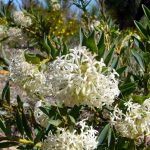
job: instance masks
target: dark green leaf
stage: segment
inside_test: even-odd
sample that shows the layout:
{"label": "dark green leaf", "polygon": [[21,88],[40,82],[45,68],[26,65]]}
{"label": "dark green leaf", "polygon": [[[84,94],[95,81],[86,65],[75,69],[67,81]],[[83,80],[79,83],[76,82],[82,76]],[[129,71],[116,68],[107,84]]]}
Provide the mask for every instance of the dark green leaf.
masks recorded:
{"label": "dark green leaf", "polygon": [[22,121],[24,129],[25,132],[29,139],[32,140],[32,132],[31,128],[30,128],[26,117],[24,113],[22,111]]}
{"label": "dark green leaf", "polygon": [[18,94],[17,97],[18,108],[23,108],[23,102],[21,100],[20,96]]}
{"label": "dark green leaf", "polygon": [[10,103],[10,91],[9,82],[7,82],[2,92],[2,100],[6,100],[9,105]]}
{"label": "dark green leaf", "polygon": [[134,21],[135,24],[137,28],[142,34],[146,39],[147,37],[147,32],[143,25],[140,23],[136,21]]}
{"label": "dark green leaf", "polygon": [[114,47],[112,47],[109,51],[104,61],[104,62],[106,65],[107,67],[110,62],[112,58],[114,50]]}
{"label": "dark green leaf", "polygon": [[63,48],[62,55],[64,55],[68,54],[69,50],[66,44],[64,42],[63,44]]}
{"label": "dark green leaf", "polygon": [[144,5],[142,5],[142,7],[144,11],[144,13],[149,20],[150,22],[150,10]]}
{"label": "dark green leaf", "polygon": [[136,86],[136,85],[137,84],[133,83],[129,82],[131,83],[126,83],[120,86],[119,85],[120,92],[121,90],[122,95],[127,95],[131,93],[135,90]]}
{"label": "dark green leaf", "polygon": [[0,148],[6,148],[14,146],[17,146],[19,144],[16,142],[0,142]]}
{"label": "dark green leaf", "polygon": [[97,55],[98,50],[95,39],[95,32],[93,31],[89,37],[86,37],[83,31],[82,35],[83,33],[83,37],[82,46],[86,46],[88,49],[89,47],[89,49],[92,53],[96,53]]}
{"label": "dark green leaf", "polygon": [[17,108],[16,115],[16,122],[18,129],[22,136],[24,134],[23,123],[22,124],[22,119],[20,115],[19,110]]}
{"label": "dark green leaf", "polygon": [[144,44],[138,39],[136,38],[134,38],[134,41],[137,46],[144,52],[146,51]]}
{"label": "dark green leaf", "polygon": [[105,40],[104,36],[104,32],[102,32],[101,35],[98,45],[97,44],[98,50],[98,59],[102,58],[104,54],[105,50],[105,41],[103,40]]}
{"label": "dark green leaf", "polygon": [[144,62],[140,54],[139,53],[138,54],[136,50],[132,49],[131,51],[135,59],[142,69],[142,70],[146,70],[144,69],[145,67]]}
{"label": "dark green leaf", "polygon": [[127,66],[123,66],[123,67],[117,69],[116,72],[120,75],[126,70]]}
{"label": "dark green leaf", "polygon": [[42,107],[39,107],[40,110],[49,117],[49,114],[46,108]]}
{"label": "dark green leaf", "polygon": [[145,52],[143,55],[144,60],[146,64],[149,64],[150,62],[150,53],[149,52]]}
{"label": "dark green leaf", "polygon": [[35,143],[39,142],[40,140],[43,136],[45,132],[42,130],[40,130],[36,136],[36,138],[34,140]]}
{"label": "dark green leaf", "polygon": [[2,120],[0,118],[0,126],[1,130],[5,133],[6,136],[6,127]]}

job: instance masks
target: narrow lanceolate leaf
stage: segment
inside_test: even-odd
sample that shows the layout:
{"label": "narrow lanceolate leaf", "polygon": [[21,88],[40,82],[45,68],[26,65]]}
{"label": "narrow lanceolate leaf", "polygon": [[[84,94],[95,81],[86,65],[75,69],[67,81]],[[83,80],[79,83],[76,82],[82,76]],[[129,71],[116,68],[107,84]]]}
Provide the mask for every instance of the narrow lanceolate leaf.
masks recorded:
{"label": "narrow lanceolate leaf", "polygon": [[32,132],[31,128],[30,128],[26,117],[24,113],[22,111],[22,121],[25,133],[26,133],[27,137],[31,140],[32,140]]}
{"label": "narrow lanceolate leaf", "polygon": [[105,50],[105,43],[104,38],[105,40],[104,36],[104,32],[102,32],[101,35],[98,45],[97,44],[98,50],[98,59],[102,58],[104,54]]}
{"label": "narrow lanceolate leaf", "polygon": [[134,83],[129,82],[131,83],[126,83],[120,86],[119,87],[120,90],[122,95],[124,95],[124,96],[129,94],[133,92],[135,89],[136,88],[136,84]]}
{"label": "narrow lanceolate leaf", "polygon": [[24,132],[22,120],[21,116],[18,109],[17,108],[16,115],[16,121],[17,127],[19,131],[21,134],[22,136],[24,133]]}
{"label": "narrow lanceolate leaf", "polygon": [[49,124],[51,124],[57,127],[58,126],[63,122],[59,119],[55,120],[51,119],[49,120]]}
{"label": "narrow lanceolate leaf", "polygon": [[10,91],[9,82],[7,82],[3,90],[2,95],[2,100],[6,100],[9,105],[10,103]]}
{"label": "narrow lanceolate leaf", "polygon": [[149,9],[144,5],[142,5],[142,7],[144,11],[144,13],[149,20],[150,22],[150,9]]}
{"label": "narrow lanceolate leaf", "polygon": [[112,59],[113,54],[114,50],[114,47],[112,47],[109,51],[104,61],[106,65],[107,67],[108,65]]}
{"label": "narrow lanceolate leaf", "polygon": [[83,34],[82,46],[86,46],[92,53],[96,53],[97,54],[98,49],[96,44],[95,37],[95,32],[93,31],[89,37],[86,37],[86,36],[83,31],[82,35]]}
{"label": "narrow lanceolate leaf", "polygon": [[134,42],[144,53],[146,50],[146,49],[143,43],[138,39],[134,37]]}
{"label": "narrow lanceolate leaf", "polygon": [[19,144],[16,142],[0,142],[0,148],[6,148],[14,146],[17,146]]}
{"label": "narrow lanceolate leaf", "polygon": [[107,138],[110,126],[110,124],[107,124],[101,132],[98,138],[98,143],[99,141],[98,145],[101,145],[106,138]]}
{"label": "narrow lanceolate leaf", "polygon": [[139,22],[138,21],[134,21],[135,24],[137,28],[146,39],[147,37],[147,32],[143,25]]}
{"label": "narrow lanceolate leaf", "polygon": [[35,143],[39,142],[42,137],[43,137],[45,133],[44,130],[40,130],[40,132],[39,130],[34,140],[34,144]]}
{"label": "narrow lanceolate leaf", "polygon": [[6,135],[6,129],[5,125],[1,119],[0,120],[0,128]]}
{"label": "narrow lanceolate leaf", "polygon": [[110,128],[109,127],[108,136],[108,148],[110,146],[112,133],[112,129]]}
{"label": "narrow lanceolate leaf", "polygon": [[19,95],[17,95],[17,99],[18,107],[19,108],[23,109],[23,101],[22,103],[21,99]]}
{"label": "narrow lanceolate leaf", "polygon": [[135,59],[142,69],[142,70],[146,70],[144,69],[145,67],[144,62],[140,54],[139,53],[138,54],[136,50],[132,49],[131,51]]}
{"label": "narrow lanceolate leaf", "polygon": [[114,58],[112,63],[111,68],[112,68],[116,69],[119,61],[119,57],[118,56]]}
{"label": "narrow lanceolate leaf", "polygon": [[120,75],[126,70],[127,66],[123,66],[123,67],[117,69],[116,72]]}
{"label": "narrow lanceolate leaf", "polygon": [[56,57],[57,50],[56,49],[52,44],[50,40],[48,39],[47,38],[47,43],[51,50],[51,55],[54,60]]}
{"label": "narrow lanceolate leaf", "polygon": [[63,48],[62,55],[64,55],[68,54],[69,50],[66,44],[64,42],[63,44]]}

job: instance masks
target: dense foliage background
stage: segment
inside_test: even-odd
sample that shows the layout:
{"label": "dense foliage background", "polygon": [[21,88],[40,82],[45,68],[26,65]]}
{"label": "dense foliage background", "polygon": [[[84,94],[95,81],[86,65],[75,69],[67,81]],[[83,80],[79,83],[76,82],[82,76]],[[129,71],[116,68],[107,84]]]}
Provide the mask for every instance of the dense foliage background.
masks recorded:
{"label": "dense foliage background", "polygon": [[38,150],[36,149],[49,150],[53,149],[60,150],[110,150],[146,150],[150,149],[150,77],[150,17],[149,0],[134,0],[130,1],[126,0],[122,1],[108,0],[52,0],[38,1],[28,0],[16,1],[11,0],[7,1],[0,1],[0,86],[1,90],[0,107],[0,149],[11,147],[22,150]]}

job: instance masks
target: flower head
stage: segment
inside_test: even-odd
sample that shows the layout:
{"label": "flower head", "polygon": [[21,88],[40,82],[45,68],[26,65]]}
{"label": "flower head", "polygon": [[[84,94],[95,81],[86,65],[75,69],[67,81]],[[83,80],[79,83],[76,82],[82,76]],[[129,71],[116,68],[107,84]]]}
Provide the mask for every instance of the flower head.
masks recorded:
{"label": "flower head", "polygon": [[32,23],[32,21],[30,17],[25,15],[22,11],[14,11],[13,14],[14,19],[15,23],[24,27],[27,27],[31,25]]}
{"label": "flower head", "polygon": [[72,132],[66,129],[62,128],[58,128],[57,133],[55,134],[53,134],[50,132],[47,138],[43,143],[42,148],[42,150],[76,150],[94,150],[97,146],[98,143],[96,133],[97,135],[97,131],[91,126],[90,127],[86,125],[85,121],[84,120],[76,124],[81,126],[81,131],[80,135],[77,131],[78,130],[73,130]]}
{"label": "flower head", "polygon": [[142,137],[144,141],[144,136],[149,136],[150,134],[150,99],[146,99],[142,105],[135,103],[134,103],[131,101],[126,102],[125,105],[127,108],[126,113],[123,113],[122,110],[119,109],[117,105],[114,109],[113,115],[112,113],[111,117],[111,122],[115,127],[117,132],[121,134],[123,137],[127,137],[128,138],[137,140]]}
{"label": "flower head", "polygon": [[55,97],[59,102],[63,102],[66,106],[83,105],[87,105],[101,108],[104,105],[111,106],[114,101],[115,97],[119,95],[118,82],[114,75],[118,75],[117,74],[113,69],[112,73],[108,67],[108,73],[102,71],[105,65],[101,59],[101,61],[97,61],[93,55],[84,47],[78,47],[70,50],[70,53],[64,56],[58,57],[54,62],[50,64],[49,68],[50,72],[50,76],[53,89],[53,94]]}
{"label": "flower head", "polygon": [[31,95],[35,94],[36,93],[43,95],[43,96],[49,94],[51,90],[51,84],[47,82],[46,76],[45,75],[43,71],[39,71],[38,66],[33,64],[28,63],[25,58],[24,54],[24,50],[18,50],[18,51],[13,53],[11,58],[10,67],[10,76],[12,80],[22,87]]}

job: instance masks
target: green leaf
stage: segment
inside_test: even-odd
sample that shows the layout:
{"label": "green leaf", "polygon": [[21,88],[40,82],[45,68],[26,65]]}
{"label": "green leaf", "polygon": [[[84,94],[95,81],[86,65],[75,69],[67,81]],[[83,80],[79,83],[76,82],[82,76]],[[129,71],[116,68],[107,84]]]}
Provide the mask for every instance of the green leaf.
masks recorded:
{"label": "green leaf", "polygon": [[146,51],[144,44],[138,39],[134,37],[134,41],[137,46],[144,52]]}
{"label": "green leaf", "polygon": [[112,68],[116,69],[119,61],[119,57],[118,56],[114,58],[112,63],[111,68]]}
{"label": "green leaf", "polygon": [[86,37],[83,31],[84,30],[81,30],[83,35],[83,37],[82,46],[86,46],[88,49],[89,47],[89,49],[92,53],[96,53],[97,55],[98,50],[95,39],[95,31],[93,31],[89,37]]}
{"label": "green leaf", "polygon": [[126,70],[127,66],[123,66],[123,67],[117,69],[116,72],[120,75]]}
{"label": "green leaf", "polygon": [[142,5],[142,6],[144,13],[149,20],[150,22],[150,10],[144,5]]}
{"label": "green leaf", "polygon": [[104,39],[105,41],[104,32],[102,32],[101,35],[98,45],[97,44],[98,50],[98,59],[102,58],[104,54],[105,50],[105,43]]}
{"label": "green leaf", "polygon": [[57,50],[56,50],[52,44],[49,39],[47,39],[47,43],[51,50],[51,55],[54,60],[56,57]]}
{"label": "green leaf", "polygon": [[41,46],[42,44],[44,51],[48,54],[46,55],[51,56],[51,49],[48,44],[47,39],[46,37],[42,43],[41,41]]}
{"label": "green leaf", "polygon": [[23,108],[23,102],[21,100],[20,96],[18,94],[17,97],[18,108]]}
{"label": "green leaf", "polygon": [[142,34],[146,39],[147,37],[147,32],[143,25],[140,23],[136,21],[134,21],[135,24],[137,28]]}
{"label": "green leaf", "polygon": [[16,122],[18,129],[22,136],[24,134],[23,123],[22,124],[22,119],[20,115],[19,110],[17,108],[16,115]]}
{"label": "green leaf", "polygon": [[2,92],[2,100],[6,100],[9,105],[10,103],[10,91],[9,82],[7,82]]}
{"label": "green leaf", "polygon": [[63,44],[63,48],[62,55],[64,55],[68,54],[69,50],[66,44],[64,42]]}
{"label": "green leaf", "polygon": [[40,62],[40,58],[35,54],[27,52],[25,52],[24,55],[27,62],[33,64],[39,64]]}
{"label": "green leaf", "polygon": [[38,132],[35,139],[34,138],[34,143],[38,143],[43,136],[45,132],[42,130],[38,131]]}
{"label": "green leaf", "polygon": [[149,52],[145,52],[144,54],[143,52],[143,57],[146,64],[149,64],[150,62],[150,53]]}
{"label": "green leaf", "polygon": [[0,148],[6,148],[14,146],[17,146],[19,144],[16,142],[0,142]]}
{"label": "green leaf", "polygon": [[49,123],[57,127],[58,126],[63,122],[59,119],[55,120],[51,119],[50,118]]}
{"label": "green leaf", "polygon": [[110,146],[111,140],[112,130],[113,129],[109,128],[108,135],[108,148]]}
{"label": "green leaf", "polygon": [[49,117],[49,114],[46,108],[42,107],[39,107],[40,110]]}
{"label": "green leaf", "polygon": [[71,121],[71,122],[75,124],[76,122],[73,116],[69,115],[69,117]]}
{"label": "green leaf", "polygon": [[120,92],[121,90],[122,95],[128,95],[134,91],[136,87],[136,84],[134,83],[129,82],[131,83],[126,83],[120,86],[119,85]]}
{"label": "green leaf", "polygon": [[5,125],[1,119],[0,120],[0,126],[1,130],[5,133],[6,136],[6,129]]}
{"label": "green leaf", "polygon": [[144,72],[145,68],[144,70],[145,67],[144,62],[140,54],[138,52],[137,54],[137,50],[136,52],[133,48],[131,51],[135,59],[142,69]]}
{"label": "green leaf", "polygon": [[110,124],[107,124],[103,129],[100,134],[98,138],[98,143],[99,141],[98,146],[101,145],[108,135],[108,133],[110,128]]}
{"label": "green leaf", "polygon": [[25,132],[29,139],[32,140],[32,131],[30,127],[29,126],[28,122],[24,113],[22,111],[22,121],[24,129]]}
{"label": "green leaf", "polygon": [[110,62],[112,58],[114,50],[114,47],[112,47],[109,51],[104,61],[104,62],[106,65],[107,67]]}

